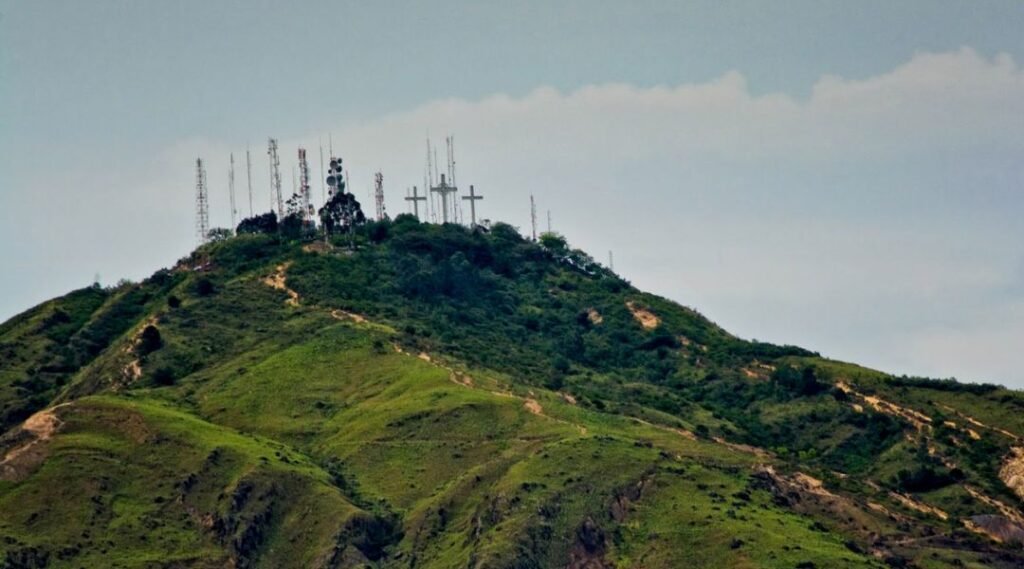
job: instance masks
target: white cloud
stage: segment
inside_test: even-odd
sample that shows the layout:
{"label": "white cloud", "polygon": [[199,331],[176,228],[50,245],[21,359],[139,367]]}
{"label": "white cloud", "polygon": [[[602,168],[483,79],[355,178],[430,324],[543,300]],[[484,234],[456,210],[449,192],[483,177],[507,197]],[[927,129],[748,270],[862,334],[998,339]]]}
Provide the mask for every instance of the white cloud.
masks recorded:
{"label": "white cloud", "polygon": [[[400,198],[411,184],[422,185],[425,137],[455,133],[460,186],[473,183],[485,196],[481,215],[528,225],[528,194],[537,194],[541,211],[552,209],[556,228],[600,258],[614,248],[617,269],[638,284],[699,308],[741,336],[802,344],[830,355],[898,371],[1024,384],[1024,353],[1011,349],[1022,330],[1003,322],[1020,298],[1019,271],[1024,231],[1016,219],[1024,208],[1020,159],[1024,152],[1024,73],[1008,55],[986,58],[967,48],[952,53],[920,54],[891,72],[862,80],[823,77],[805,100],[784,94],[753,95],[742,74],[733,71],[707,83],[672,86],[593,85],[564,93],[544,86],[519,98],[500,94],[473,101],[450,99],[334,128],[334,146],[352,170],[352,188],[364,201],[374,170],[383,170],[391,213],[406,211]],[[70,257],[97,264],[95,246],[104,243],[104,274],[139,274],[155,268],[149,258],[167,264],[192,244],[192,163],[197,154],[209,158],[215,223],[227,224],[226,168],[228,151],[244,166],[244,142],[193,140],[179,143],[154,160],[138,160],[138,171],[122,170],[118,179],[77,190],[105,197],[102,231],[96,239],[79,243],[44,241],[40,246],[65,249]],[[268,204],[264,140],[253,145],[256,209]],[[289,189],[295,149],[300,143],[314,150],[321,133],[282,142],[284,186]],[[66,212],[55,212],[69,232],[84,231]],[[246,211],[244,171],[239,170],[239,205]],[[131,188],[132,201],[114,199]],[[139,212],[137,204],[160,204]]]}

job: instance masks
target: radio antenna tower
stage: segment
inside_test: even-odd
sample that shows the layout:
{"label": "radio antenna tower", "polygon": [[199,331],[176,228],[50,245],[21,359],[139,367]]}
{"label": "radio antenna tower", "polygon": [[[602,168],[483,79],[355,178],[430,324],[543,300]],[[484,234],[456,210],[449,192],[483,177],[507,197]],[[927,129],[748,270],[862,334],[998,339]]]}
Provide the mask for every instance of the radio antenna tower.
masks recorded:
{"label": "radio antenna tower", "polygon": [[377,220],[380,221],[387,218],[384,199],[383,180],[382,172],[377,172],[374,177],[375,183],[375,188],[374,195],[376,207]]}
{"label": "radio antenna tower", "polygon": [[551,211],[552,210],[547,210],[547,232],[550,233],[552,232]]}
{"label": "radio antenna tower", "polygon": [[608,254],[609,264],[609,268],[613,273],[614,271],[614,265],[613,254],[611,250],[609,250]]}
{"label": "radio antenna tower", "polygon": [[537,240],[537,227],[536,210],[534,197],[531,193],[530,200],[531,216],[532,236],[532,240],[535,241]]}
{"label": "radio antenna tower", "polygon": [[209,233],[209,209],[207,183],[205,167],[201,158],[197,158],[196,163],[196,233],[199,246],[207,242]]}
{"label": "radio antenna tower", "polygon": [[281,185],[280,162],[278,154],[278,144],[277,140],[273,138],[268,138],[268,150],[271,186],[271,210],[276,202],[277,208],[277,214],[279,220],[284,218],[284,208]]}
{"label": "radio antenna tower", "polygon": [[252,187],[252,172],[250,151],[247,146],[246,157],[248,191],[248,199],[249,203],[250,217],[254,216]]}
{"label": "radio antenna tower", "polygon": [[305,222],[311,222],[313,215],[313,208],[311,202],[311,195],[309,165],[308,165],[306,149],[298,148],[299,172],[299,193],[301,197],[303,211],[302,215]]}
{"label": "radio antenna tower", "polygon": [[235,175],[233,153],[230,154],[229,183],[229,193],[231,213],[231,224],[230,231],[234,234],[236,226],[236,220],[237,214],[235,194]]}
{"label": "radio antenna tower", "polygon": [[321,172],[320,181],[322,197],[322,202],[326,203],[325,175],[324,168],[324,156],[323,152],[322,137],[319,141],[319,146],[320,170]]}
{"label": "radio antenna tower", "polygon": [[450,135],[451,136],[446,137],[447,155],[447,162],[448,176],[453,187],[457,187],[455,172],[454,143],[454,137]]}

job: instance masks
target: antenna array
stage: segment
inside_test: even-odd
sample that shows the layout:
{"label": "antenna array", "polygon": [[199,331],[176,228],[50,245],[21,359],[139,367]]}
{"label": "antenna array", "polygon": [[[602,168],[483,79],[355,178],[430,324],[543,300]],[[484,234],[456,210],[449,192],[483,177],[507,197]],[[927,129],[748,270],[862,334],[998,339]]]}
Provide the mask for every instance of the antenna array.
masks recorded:
{"label": "antenna array", "polygon": [[310,175],[306,149],[298,148],[299,172],[299,192],[302,202],[302,213],[304,221],[308,222],[312,222],[313,212],[313,207],[311,201]]}
{"label": "antenna array", "polygon": [[532,240],[535,241],[537,240],[537,226],[536,209],[534,197],[531,193],[530,200],[532,236]]}
{"label": "antenna array", "polygon": [[230,153],[229,181],[228,179],[231,219],[231,224],[230,231],[234,233],[236,226],[236,222],[237,212],[235,196],[235,177],[233,153]]}
{"label": "antenna array", "polygon": [[198,243],[201,245],[207,242],[209,234],[209,208],[206,171],[203,162],[201,158],[197,158],[196,163],[196,231]]}
{"label": "antenna array", "polygon": [[376,216],[378,221],[385,220],[387,216],[385,208],[383,184],[383,177],[381,172],[377,172],[374,177],[374,194],[376,209]]}
{"label": "antenna array", "polygon": [[268,138],[268,150],[271,186],[271,209],[276,201],[278,219],[284,219],[284,202],[282,194],[281,185],[280,162],[278,154],[278,144],[277,140],[273,138]]}

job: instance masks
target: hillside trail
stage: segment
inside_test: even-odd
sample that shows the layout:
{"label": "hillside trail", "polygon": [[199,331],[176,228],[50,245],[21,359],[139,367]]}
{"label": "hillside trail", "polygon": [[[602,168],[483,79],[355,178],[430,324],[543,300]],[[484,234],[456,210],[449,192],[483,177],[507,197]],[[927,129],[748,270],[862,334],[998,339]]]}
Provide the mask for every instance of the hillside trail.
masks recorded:
{"label": "hillside trail", "polygon": [[284,263],[280,264],[275,267],[275,272],[260,280],[266,285],[277,290],[282,290],[290,297],[286,300],[286,304],[297,307],[300,303],[300,297],[298,293],[286,285],[286,271],[292,264],[292,260]]}
{"label": "hillside trail", "polygon": [[397,353],[420,359],[436,367],[447,371],[449,381],[464,388],[478,390],[495,396],[515,399],[523,402],[523,408],[532,414],[559,423],[573,427],[583,436],[587,435],[588,429],[582,425],[546,414],[541,404],[533,396],[533,392],[529,392],[530,396],[521,396],[508,391],[491,390],[478,386],[472,377],[441,363],[425,352],[414,355],[406,351],[396,343],[393,343],[393,348]]}

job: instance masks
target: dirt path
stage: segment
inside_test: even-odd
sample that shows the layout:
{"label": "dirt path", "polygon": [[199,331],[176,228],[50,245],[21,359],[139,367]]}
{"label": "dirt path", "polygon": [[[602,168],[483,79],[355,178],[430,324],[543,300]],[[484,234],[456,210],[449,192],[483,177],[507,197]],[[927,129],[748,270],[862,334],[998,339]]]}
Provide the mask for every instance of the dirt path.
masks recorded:
{"label": "dirt path", "polygon": [[867,395],[858,391],[851,385],[843,381],[837,381],[835,385],[839,389],[845,393],[863,401],[880,413],[904,419],[910,423],[919,431],[930,430],[932,422],[932,419],[926,415],[916,410],[900,406],[872,395]]}
{"label": "dirt path", "polygon": [[[496,396],[512,398],[523,402],[523,407],[532,414],[560,423],[572,426],[578,430],[581,435],[585,435],[589,432],[584,426],[545,414],[543,407],[534,397],[525,397],[517,395],[509,391],[494,391],[477,386],[471,376],[435,361],[427,352],[420,352],[414,356],[432,365],[448,372],[449,381],[464,388],[481,390]],[[408,353],[396,344],[392,345],[397,353],[413,357],[413,354]]]}
{"label": "dirt path", "polygon": [[300,302],[300,297],[298,293],[287,286],[286,281],[286,272],[293,262],[289,261],[277,266],[274,273],[265,277],[260,281],[272,288],[286,292],[289,298],[285,301],[287,305],[298,307]]}

